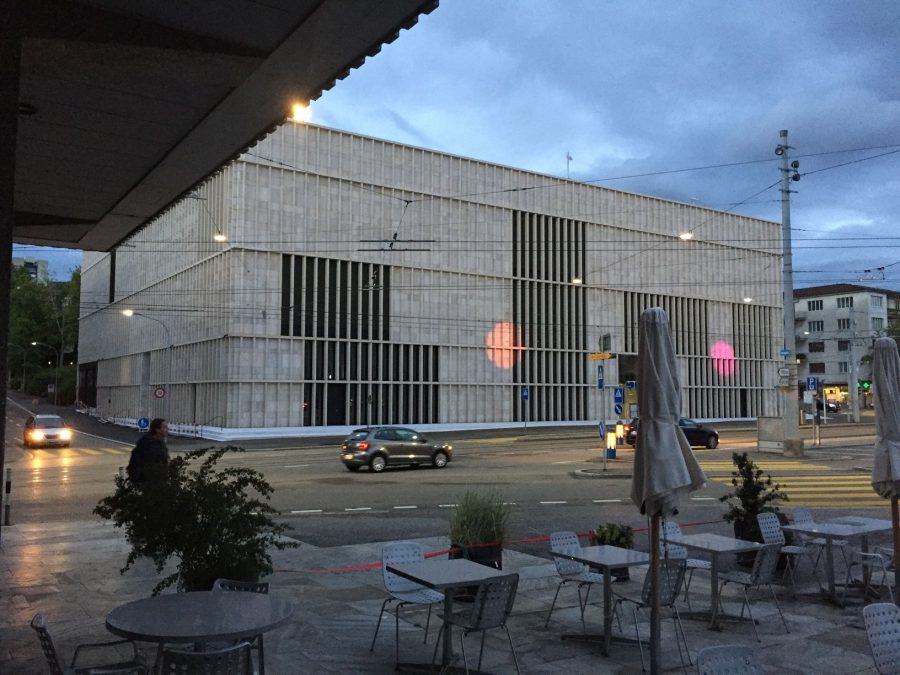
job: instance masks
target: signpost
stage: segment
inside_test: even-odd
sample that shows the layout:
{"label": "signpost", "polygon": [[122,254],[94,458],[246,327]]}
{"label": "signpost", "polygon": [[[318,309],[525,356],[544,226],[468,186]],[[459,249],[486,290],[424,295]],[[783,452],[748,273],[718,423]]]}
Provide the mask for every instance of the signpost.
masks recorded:
{"label": "signpost", "polygon": [[[522,394],[522,400],[526,403],[529,399],[529,386],[523,386],[521,396]],[[524,428],[527,429],[527,425],[529,414],[529,408],[526,404],[525,409],[524,424]]]}
{"label": "signpost", "polygon": [[605,360],[612,359],[614,355],[608,352],[596,352],[588,354],[588,360]]}

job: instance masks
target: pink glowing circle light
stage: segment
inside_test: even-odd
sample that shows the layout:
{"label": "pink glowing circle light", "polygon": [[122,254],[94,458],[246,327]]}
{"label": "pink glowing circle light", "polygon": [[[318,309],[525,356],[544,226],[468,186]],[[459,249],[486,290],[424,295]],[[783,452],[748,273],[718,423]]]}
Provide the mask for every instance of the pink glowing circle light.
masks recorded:
{"label": "pink glowing circle light", "polygon": [[730,376],[734,375],[735,369],[735,355],[733,347],[728,343],[724,341],[717,341],[712,345],[711,352],[714,367],[717,373],[723,376]]}
{"label": "pink glowing circle light", "polygon": [[510,322],[504,321],[495,324],[486,339],[487,355],[495,367],[502,369],[509,369],[520,360],[523,349],[521,335],[521,328]]}

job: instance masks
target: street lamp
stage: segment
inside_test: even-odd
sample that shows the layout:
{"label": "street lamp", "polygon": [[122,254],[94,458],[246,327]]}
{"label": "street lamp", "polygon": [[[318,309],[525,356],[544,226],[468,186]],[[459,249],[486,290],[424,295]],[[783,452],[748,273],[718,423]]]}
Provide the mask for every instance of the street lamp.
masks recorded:
{"label": "street lamp", "polygon": [[55,371],[54,396],[54,406],[57,406],[59,381],[59,372],[61,364],[61,351],[55,347],[49,344],[38,341],[32,341],[30,345],[34,346],[41,345],[53,349],[57,357],[57,363]]}
{"label": "street lamp", "polygon": [[123,309],[122,314],[127,317],[139,316],[157,323],[162,326],[165,332],[167,342],[166,355],[166,385],[167,389],[165,393],[165,416],[168,420],[170,413],[171,384],[172,370],[172,344],[171,335],[168,326],[161,320],[155,317],[135,311],[132,309]]}

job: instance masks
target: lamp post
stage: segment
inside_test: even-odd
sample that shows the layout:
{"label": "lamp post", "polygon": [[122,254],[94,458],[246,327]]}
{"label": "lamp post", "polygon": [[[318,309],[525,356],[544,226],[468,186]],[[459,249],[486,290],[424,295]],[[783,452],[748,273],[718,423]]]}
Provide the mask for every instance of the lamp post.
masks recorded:
{"label": "lamp post", "polygon": [[167,325],[161,320],[155,317],[135,311],[131,309],[126,309],[121,312],[126,317],[138,316],[153,321],[161,325],[165,332],[167,344],[166,351],[166,375],[165,410],[165,416],[168,421],[170,414],[171,383],[172,347],[171,335]]}
{"label": "lamp post", "polygon": [[59,373],[61,362],[61,351],[55,347],[49,344],[38,341],[32,341],[30,345],[34,346],[41,345],[53,349],[57,357],[57,362],[55,371],[54,394],[54,406],[57,406],[58,396],[58,389]]}

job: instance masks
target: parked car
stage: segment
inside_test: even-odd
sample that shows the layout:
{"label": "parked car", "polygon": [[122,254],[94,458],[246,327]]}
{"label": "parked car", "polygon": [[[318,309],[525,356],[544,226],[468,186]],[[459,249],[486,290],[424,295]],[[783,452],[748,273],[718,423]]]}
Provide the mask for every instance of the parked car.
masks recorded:
{"label": "parked car", "polygon": [[437,468],[443,468],[452,458],[452,446],[448,444],[432,443],[422,435],[410,428],[391,426],[356,429],[342,444],[340,452],[343,463],[351,471],[356,471],[366,465],[372,472],[380,472],[389,466],[410,465],[414,466],[429,464]]}
{"label": "parked car", "polygon": [[73,436],[73,432],[58,415],[40,414],[30,416],[25,423],[23,438],[24,447],[69,446]]}
{"label": "parked car", "polygon": [[[678,423],[684,434],[691,446],[703,446],[712,449],[717,447],[719,440],[719,433],[714,429],[687,418],[680,418]],[[626,437],[626,442],[631,445],[635,445],[639,418],[634,418],[631,422]]]}
{"label": "parked car", "polygon": [[823,406],[823,400],[817,397],[816,402],[816,409],[820,411],[824,408],[827,412],[832,413],[837,413],[840,409],[840,405],[833,401],[825,401]]}

